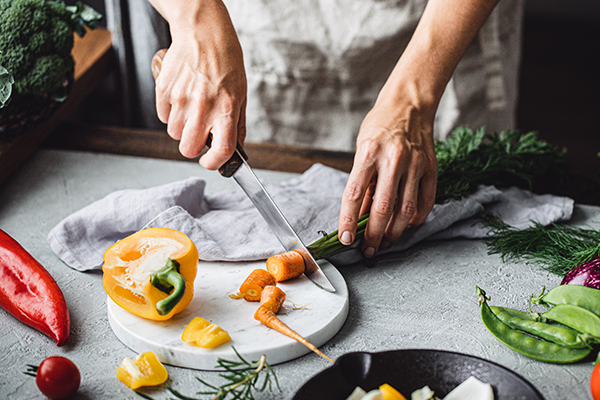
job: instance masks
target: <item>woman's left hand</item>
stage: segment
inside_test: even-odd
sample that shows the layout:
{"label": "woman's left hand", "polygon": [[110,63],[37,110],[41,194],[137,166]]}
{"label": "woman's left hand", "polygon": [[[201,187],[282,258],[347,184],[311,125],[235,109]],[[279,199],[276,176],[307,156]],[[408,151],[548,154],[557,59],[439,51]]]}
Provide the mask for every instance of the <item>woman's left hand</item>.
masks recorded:
{"label": "woman's left hand", "polygon": [[430,118],[425,117],[419,110],[410,104],[402,106],[383,100],[377,103],[363,121],[357,140],[357,149],[353,167],[343,195],[339,223],[340,241],[346,245],[354,241],[358,217],[369,212],[369,219],[361,247],[364,255],[371,258],[380,247],[385,247],[398,239],[406,228],[423,223],[433,207],[435,200],[438,166],[435,153],[432,132],[433,126]]}

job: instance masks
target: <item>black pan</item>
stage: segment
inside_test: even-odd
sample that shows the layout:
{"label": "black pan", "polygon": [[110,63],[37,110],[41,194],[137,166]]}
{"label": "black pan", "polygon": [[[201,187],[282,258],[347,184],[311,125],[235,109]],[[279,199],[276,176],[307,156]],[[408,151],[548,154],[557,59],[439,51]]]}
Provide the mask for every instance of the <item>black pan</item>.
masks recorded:
{"label": "black pan", "polygon": [[382,383],[388,383],[409,399],[412,392],[428,385],[441,399],[469,377],[474,376],[481,381],[493,385],[495,400],[544,400],[540,392],[522,377],[502,366],[484,359],[464,354],[446,351],[419,349],[390,351],[375,353],[358,352],[345,354],[338,359],[335,364],[319,373],[302,386],[292,400],[345,400],[358,385],[367,391],[378,388]]}

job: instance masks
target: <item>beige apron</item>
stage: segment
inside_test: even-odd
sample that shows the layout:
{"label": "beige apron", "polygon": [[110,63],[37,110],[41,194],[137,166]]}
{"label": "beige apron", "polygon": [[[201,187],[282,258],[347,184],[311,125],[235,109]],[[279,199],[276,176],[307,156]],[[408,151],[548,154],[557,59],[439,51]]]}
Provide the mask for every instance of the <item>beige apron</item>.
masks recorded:
{"label": "beige apron", "polygon": [[[353,151],[361,122],[373,105],[378,93],[408,42],[424,10],[426,0],[225,0],[243,47],[249,88],[247,110],[248,142],[267,141],[322,149]],[[523,0],[501,0],[461,61],[441,100],[434,127],[435,139],[443,139],[455,127],[462,124],[475,128],[486,125],[490,131],[514,128],[519,64]],[[154,82],[149,66],[154,52],[169,44],[168,27],[146,0],[106,0],[107,19],[120,67],[121,107],[126,125],[165,128],[156,117]]]}
{"label": "beige apron", "polygon": [[[255,142],[265,141],[333,150],[353,151],[360,125],[409,40],[424,10],[426,0],[225,0],[243,48],[248,82],[248,100],[247,113],[248,141]],[[522,15],[522,0],[501,0],[460,63],[442,98],[434,126],[436,139],[443,139],[456,126],[464,124],[475,128],[484,125],[490,130],[514,129]]]}

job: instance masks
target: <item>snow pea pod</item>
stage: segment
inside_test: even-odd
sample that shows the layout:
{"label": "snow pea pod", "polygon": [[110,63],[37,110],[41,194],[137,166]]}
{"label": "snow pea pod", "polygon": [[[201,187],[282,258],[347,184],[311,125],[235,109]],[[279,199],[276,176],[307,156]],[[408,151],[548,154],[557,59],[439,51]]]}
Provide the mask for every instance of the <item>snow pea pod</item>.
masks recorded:
{"label": "snow pea pod", "polygon": [[490,306],[490,308],[497,318],[514,329],[520,330],[542,338],[568,348],[582,348],[589,347],[591,343],[595,343],[599,340],[588,334],[585,334],[563,325],[538,321],[534,316],[526,312],[521,311],[504,307]]}
{"label": "snow pea pod", "polygon": [[600,316],[600,290],[594,288],[572,284],[556,286],[548,292],[539,296],[535,296],[531,298],[531,302],[535,304],[546,305],[544,306],[555,305],[568,304],[584,308]]}
{"label": "snow pea pod", "polygon": [[561,304],[553,307],[540,315],[540,320],[544,323],[545,319],[560,323],[576,330],[596,337],[600,337],[600,317],[589,310],[577,306],[565,304]]}
{"label": "snow pea pod", "polygon": [[592,350],[591,348],[574,349],[565,347],[558,344],[541,339],[512,328],[503,322],[493,313],[488,304],[483,290],[477,287],[477,291],[481,313],[481,317],[486,328],[501,342],[511,349],[531,358],[541,361],[560,364],[573,363],[581,360],[588,356]]}

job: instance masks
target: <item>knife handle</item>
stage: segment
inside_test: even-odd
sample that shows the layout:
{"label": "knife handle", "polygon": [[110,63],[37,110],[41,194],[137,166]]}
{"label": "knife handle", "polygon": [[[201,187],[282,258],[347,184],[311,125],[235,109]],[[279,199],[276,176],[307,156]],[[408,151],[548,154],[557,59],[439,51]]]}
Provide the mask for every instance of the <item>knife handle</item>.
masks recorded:
{"label": "knife handle", "polygon": [[[244,160],[248,160],[248,157],[239,142],[236,144],[236,150],[230,159],[223,164],[219,169],[220,174],[225,177],[231,177],[244,162]],[[155,81],[160,73],[163,59],[168,49],[160,49],[154,54],[151,64],[152,71]],[[210,131],[205,145],[210,148],[212,143],[213,136]]]}

